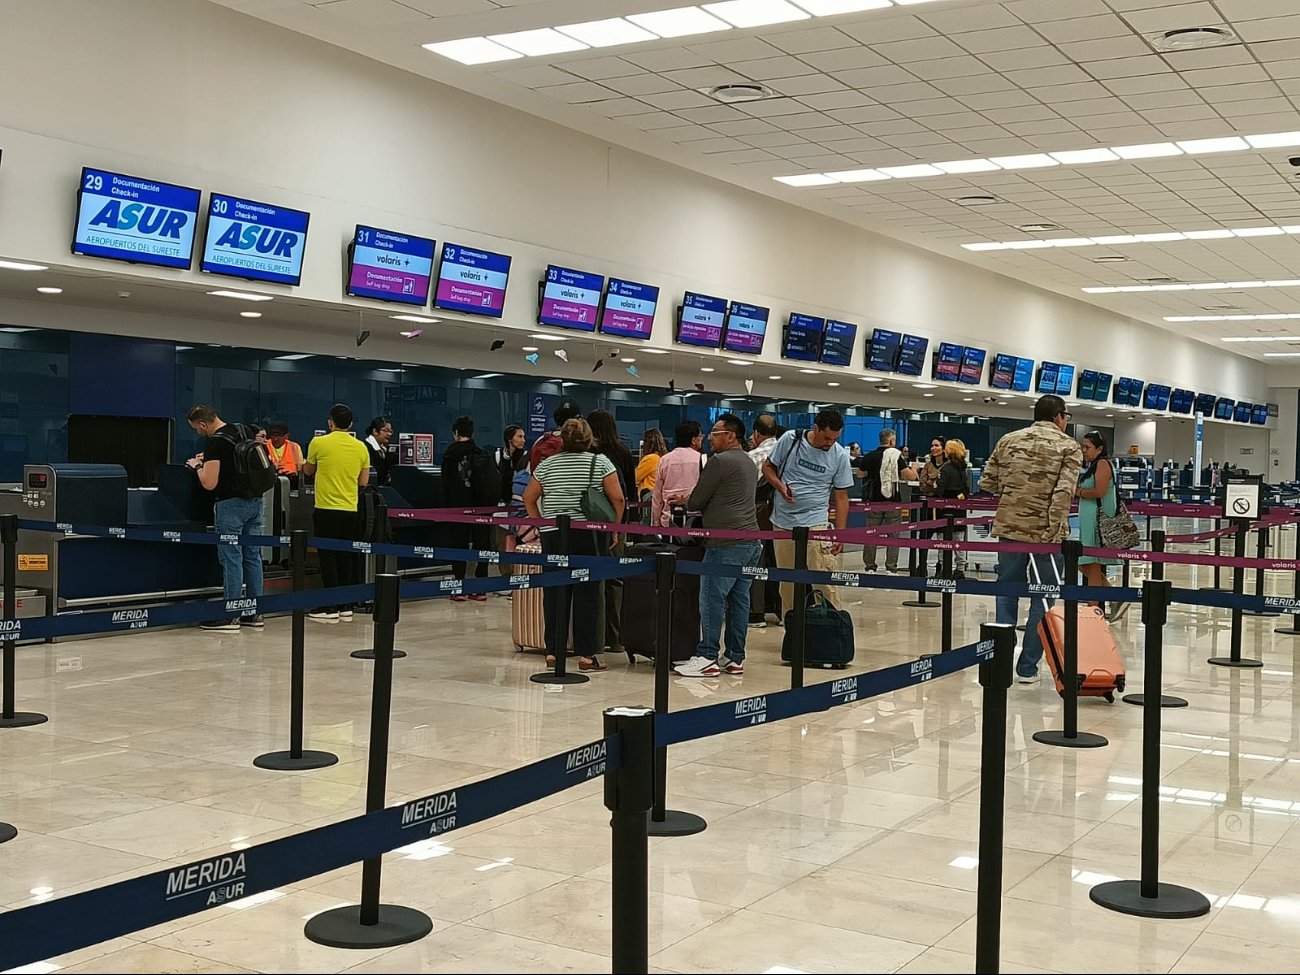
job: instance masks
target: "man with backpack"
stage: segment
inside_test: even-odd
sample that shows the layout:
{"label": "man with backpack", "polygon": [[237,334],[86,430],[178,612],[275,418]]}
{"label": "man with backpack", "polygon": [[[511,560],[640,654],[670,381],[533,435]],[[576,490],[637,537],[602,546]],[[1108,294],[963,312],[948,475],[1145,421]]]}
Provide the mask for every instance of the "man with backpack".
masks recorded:
{"label": "man with backpack", "polygon": [[[873,505],[900,504],[901,481],[915,479],[915,473],[905,466],[896,443],[895,430],[883,429],[879,435],[879,447],[860,458],[857,466],[866,473],[866,500]],[[902,512],[896,509],[870,510],[867,514],[867,527],[880,528],[900,524],[902,520]],[[868,541],[864,546],[864,564],[867,572],[878,572],[876,560],[877,547]],[[889,545],[886,549],[886,571],[892,573],[898,572],[899,547]]]}
{"label": "man with backpack", "polygon": [[[263,494],[274,486],[276,473],[263,444],[257,440],[253,429],[223,421],[211,406],[200,404],[190,409],[187,419],[192,429],[205,439],[203,450],[187,462],[187,466],[196,471],[201,485],[214,494],[214,528],[218,536],[239,535],[261,535],[263,531]],[[217,552],[223,575],[223,586],[228,615],[223,618],[202,623],[199,628],[211,632],[239,632],[242,627],[261,628],[265,623],[256,608],[256,600],[263,593],[263,568],[259,546],[218,544]]]}
{"label": "man with backpack", "polygon": [[[474,420],[468,416],[460,416],[452,423],[453,442],[444,452],[442,462],[442,480],[448,507],[493,507],[501,501],[501,472],[495,459],[474,442]],[[450,547],[490,550],[492,546],[492,531],[490,526],[452,523],[449,527]],[[486,601],[486,594],[476,593],[470,595],[458,594],[451,597],[452,602]],[[463,580],[467,573],[467,563],[452,562],[454,577]],[[487,578],[489,563],[478,560],[475,571],[475,578]]]}
{"label": "man with backpack", "polygon": [[[370,455],[366,445],[351,432],[354,420],[352,411],[346,404],[335,404],[329,411],[327,423],[329,434],[312,438],[303,470],[306,475],[315,477],[315,505],[313,513],[313,533],[316,537],[356,541],[361,529],[358,505],[359,491],[369,483]],[[363,581],[362,556],[350,552],[320,549],[321,582],[325,588],[358,585]],[[307,618],[322,623],[350,622],[354,616],[351,603],[331,607],[326,606],[309,613]]]}

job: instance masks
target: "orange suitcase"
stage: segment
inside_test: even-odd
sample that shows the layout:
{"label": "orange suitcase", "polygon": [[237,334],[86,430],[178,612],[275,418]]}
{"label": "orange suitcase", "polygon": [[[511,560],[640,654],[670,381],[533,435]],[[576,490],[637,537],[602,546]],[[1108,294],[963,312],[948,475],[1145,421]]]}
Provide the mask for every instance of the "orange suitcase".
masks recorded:
{"label": "orange suitcase", "polygon": [[[1115,692],[1125,690],[1125,668],[1106,618],[1100,609],[1086,605],[1078,605],[1078,676],[1078,696],[1100,696],[1113,703]],[[1058,692],[1063,695],[1065,608],[1064,604],[1059,603],[1050,608],[1041,621],[1038,630],[1047,662]]]}

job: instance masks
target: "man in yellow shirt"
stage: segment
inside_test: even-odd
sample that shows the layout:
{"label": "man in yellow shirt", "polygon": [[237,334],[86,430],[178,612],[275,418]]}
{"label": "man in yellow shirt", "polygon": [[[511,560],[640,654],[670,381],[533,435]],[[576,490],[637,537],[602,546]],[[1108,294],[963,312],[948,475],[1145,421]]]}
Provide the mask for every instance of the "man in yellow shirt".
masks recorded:
{"label": "man in yellow shirt", "polygon": [[[318,537],[355,541],[359,538],[358,490],[368,484],[370,459],[367,447],[350,432],[354,421],[352,410],[342,403],[331,407],[327,423],[330,433],[311,439],[303,472],[308,476],[315,476],[315,508],[313,514],[313,532]],[[362,561],[359,555],[346,552],[320,550],[322,583],[326,588],[355,585],[362,581]],[[351,621],[353,614],[351,604],[323,608],[308,614],[310,619],[325,623]]]}

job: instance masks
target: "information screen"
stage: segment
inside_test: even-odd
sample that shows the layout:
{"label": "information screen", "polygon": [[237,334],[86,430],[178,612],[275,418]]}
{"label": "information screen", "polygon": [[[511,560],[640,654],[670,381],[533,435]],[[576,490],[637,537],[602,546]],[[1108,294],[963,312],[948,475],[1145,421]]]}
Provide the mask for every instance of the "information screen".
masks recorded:
{"label": "information screen", "polygon": [[547,269],[542,289],[538,319],[539,324],[550,325],[586,331],[595,331],[604,283],[603,275],[550,265]]}
{"label": "information screen", "polygon": [[1127,377],[1120,377],[1115,385],[1114,400],[1115,405],[1121,405],[1137,407],[1142,403],[1143,381]]}
{"label": "information screen", "polygon": [[720,347],[728,303],[726,299],[685,291],[678,324],[677,342],[681,344],[712,348]]}
{"label": "information screen", "polygon": [[972,347],[965,347],[962,362],[960,381],[966,384],[977,385],[981,382],[986,355],[986,350]]}
{"label": "information screen", "polygon": [[1215,418],[1223,420],[1232,420],[1235,406],[1235,400],[1220,397],[1216,400],[1214,414]]}
{"label": "information screen", "polygon": [[867,346],[867,368],[874,371],[893,372],[897,367],[901,344],[901,333],[894,331],[877,328],[873,330],[871,341]]}
{"label": "information screen", "polygon": [[201,270],[248,279],[296,286],[300,283],[310,214],[299,210],[213,193],[209,199],[208,219]]}
{"label": "information screen", "polygon": [[659,287],[610,278],[600,318],[600,331],[605,334],[641,339],[649,339],[651,333],[659,295]]}
{"label": "information screen", "polygon": [[723,346],[727,351],[750,354],[757,354],[761,352],[770,313],[769,308],[732,301],[727,314],[725,334]]}
{"label": "information screen", "polygon": [[1011,388],[1016,391],[1026,392],[1030,390],[1033,373],[1034,361],[1028,358],[1017,357]]}
{"label": "information screen", "polygon": [[994,358],[990,373],[989,385],[994,389],[1011,390],[1014,379],[1017,361],[1017,357],[1007,354],[997,354]]}
{"label": "information screen", "polygon": [[1254,405],[1246,402],[1239,402],[1235,405],[1233,419],[1237,423],[1250,423],[1253,413]]}
{"label": "information screen", "polygon": [[923,337],[904,334],[901,340],[897,371],[902,375],[914,377],[920,377],[925,363],[929,340]]}
{"label": "information screen", "polygon": [[1098,373],[1093,370],[1082,370],[1079,375],[1077,394],[1078,399],[1091,401],[1095,399]]}
{"label": "information screen", "polygon": [[511,256],[463,247],[457,244],[445,243],[443,247],[434,306],[442,309],[499,318],[503,315],[505,295],[511,263]]}
{"label": "information screen", "polygon": [[932,379],[955,382],[959,380],[961,376],[964,347],[949,343],[940,343],[934,357],[932,369]]}
{"label": "information screen", "polygon": [[1196,394],[1194,410],[1204,416],[1213,416],[1214,414],[1216,400],[1214,394]]}
{"label": "information screen", "polygon": [[1174,389],[1170,397],[1169,406],[1170,411],[1176,414],[1190,414],[1194,403],[1195,395],[1192,390],[1182,389]]}
{"label": "information screen", "polygon": [[1269,417],[1267,404],[1255,404],[1252,414],[1251,423],[1259,425],[1266,425]]}
{"label": "information screen", "polygon": [[817,361],[821,351],[822,337],[825,327],[825,319],[796,313],[791,313],[784,331],[782,353],[783,358],[802,361]]}
{"label": "information screen", "polygon": [[435,248],[433,240],[365,226],[357,225],[352,243],[349,248],[350,265],[346,291],[348,295],[422,306],[428,301]]}
{"label": "information screen", "polygon": [[72,253],[164,267],[191,269],[195,232],[201,193],[196,189],[83,167],[78,193],[77,217]]}
{"label": "information screen", "polygon": [[851,364],[852,351],[856,338],[857,324],[828,319],[822,340],[821,361],[826,364],[841,366],[847,366]]}
{"label": "information screen", "polygon": [[1057,387],[1058,364],[1045,361],[1041,365],[1038,373],[1037,392],[1044,394],[1055,394]]}
{"label": "information screen", "polygon": [[1164,410],[1168,408],[1171,394],[1171,387],[1154,383],[1148,385],[1143,400],[1144,408],[1158,410]]}
{"label": "information screen", "polygon": [[1096,402],[1107,402],[1110,397],[1111,386],[1113,379],[1113,375],[1108,373],[1098,372],[1096,390],[1094,398]]}
{"label": "information screen", "polygon": [[1068,397],[1071,395],[1074,383],[1075,367],[1069,364],[1058,364],[1057,371],[1057,384],[1056,393],[1063,397]]}

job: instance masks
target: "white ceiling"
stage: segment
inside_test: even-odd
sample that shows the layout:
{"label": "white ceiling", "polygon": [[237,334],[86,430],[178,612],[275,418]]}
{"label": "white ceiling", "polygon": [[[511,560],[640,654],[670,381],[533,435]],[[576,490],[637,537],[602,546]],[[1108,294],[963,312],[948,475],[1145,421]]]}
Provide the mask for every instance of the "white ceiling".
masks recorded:
{"label": "white ceiling", "polygon": [[[774,176],[1005,155],[1300,130],[1300,3],[1293,0],[948,0],[772,26],[466,67],[420,49],[422,43],[565,24],[673,6],[671,0],[212,0],[222,5],[732,182],[1222,346],[1221,336],[1300,333],[1287,322],[1165,324],[1162,316],[1300,312],[1300,288],[1085,296],[1083,286],[1139,284],[1153,277],[1189,282],[1292,279],[1300,266],[1300,239],[1290,236],[973,253],[959,247],[966,242],[1026,239],[1017,225],[1048,222],[1063,228],[1042,237],[1079,237],[1300,223],[1299,172],[1282,149],[794,189],[772,181]],[[1231,46],[1169,54],[1156,53],[1149,39],[1168,28],[1227,26],[1241,41]],[[726,82],[762,81],[782,97],[736,106],[722,105],[699,90]],[[955,197],[992,193],[1002,202],[977,208],[956,204]],[[1256,357],[1281,346],[1236,344],[1231,351]],[[1123,263],[1096,264],[1102,255],[1124,256]]]}

